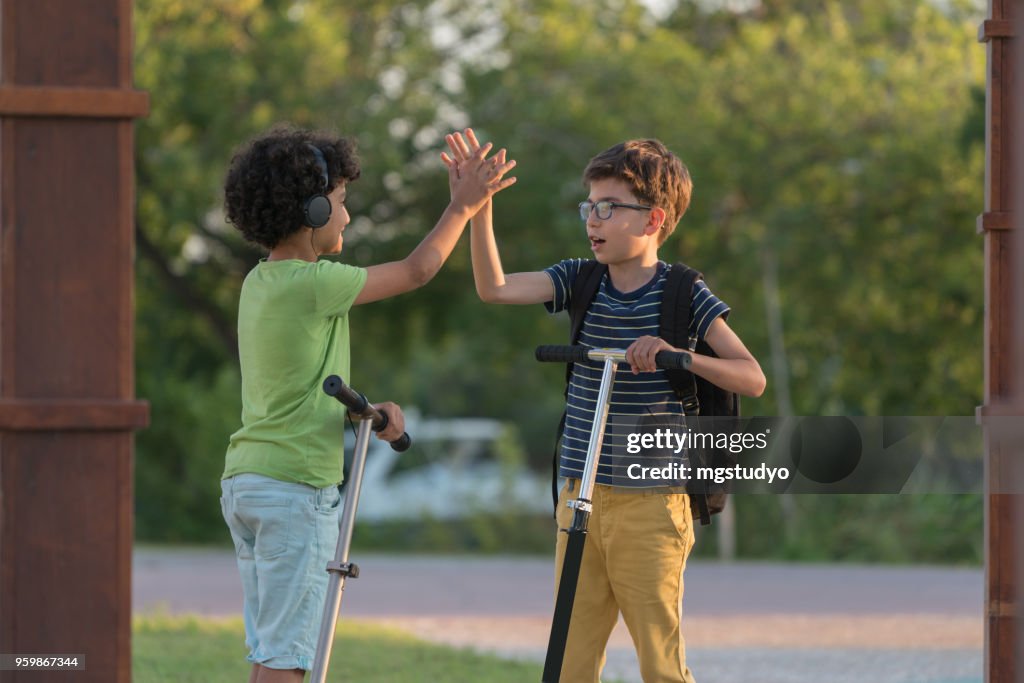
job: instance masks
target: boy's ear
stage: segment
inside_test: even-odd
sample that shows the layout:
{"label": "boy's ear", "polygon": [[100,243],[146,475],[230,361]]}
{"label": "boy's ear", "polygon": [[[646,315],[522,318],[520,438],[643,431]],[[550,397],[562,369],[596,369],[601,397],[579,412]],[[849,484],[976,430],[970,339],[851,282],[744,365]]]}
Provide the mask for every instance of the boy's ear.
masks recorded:
{"label": "boy's ear", "polygon": [[659,207],[655,207],[650,210],[648,217],[648,222],[644,229],[644,235],[652,235],[657,234],[667,217],[665,210]]}

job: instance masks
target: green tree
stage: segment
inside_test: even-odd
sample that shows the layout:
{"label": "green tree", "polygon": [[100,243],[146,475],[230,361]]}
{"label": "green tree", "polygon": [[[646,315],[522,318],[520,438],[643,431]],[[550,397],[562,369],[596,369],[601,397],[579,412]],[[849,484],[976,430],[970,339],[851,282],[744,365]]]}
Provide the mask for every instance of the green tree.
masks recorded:
{"label": "green tree", "polygon": [[[214,497],[227,436],[237,423],[238,399],[233,320],[240,281],[259,255],[222,222],[220,188],[230,150],[276,121],[331,128],[356,136],[363,154],[364,175],[350,190],[353,221],[344,260],[361,266],[404,256],[440,214],[447,200],[446,178],[436,157],[448,129],[470,123],[517,159],[519,183],[496,199],[497,232],[507,270],[540,269],[563,258],[589,254],[574,207],[586,194],[579,175],[590,156],[627,137],[659,136],[689,164],[696,184],[691,208],[662,251],[663,258],[697,265],[734,311],[730,320],[769,374],[769,393],[744,405],[747,414],[966,414],[981,400],[982,253],[972,227],[981,202],[983,53],[975,44],[976,4],[868,0],[851,3],[756,3],[741,13],[696,0],[679,2],[667,16],[654,16],[635,0],[504,0],[500,2],[388,1],[360,9],[321,0],[216,0],[203,4],[171,0],[143,0],[136,4],[137,84],[152,93],[152,115],[138,124],[138,393],[153,402],[153,428],[139,435],[139,528],[141,536],[198,538],[220,533]],[[353,382],[372,395],[420,406],[428,414],[484,414],[515,421],[535,465],[548,459],[563,388],[563,369],[536,365],[531,347],[564,340],[565,321],[528,309],[482,305],[473,291],[467,249],[463,244],[428,288],[354,312]],[[191,498],[171,489],[190,486],[203,490]],[[967,525],[980,531],[979,506]]]}
{"label": "green tree", "polygon": [[[140,537],[201,538],[217,533],[215,495],[227,437],[237,426],[239,410],[235,317],[241,280],[260,255],[223,221],[221,196],[224,173],[234,147],[278,121],[331,129],[356,137],[366,159],[361,180],[349,195],[351,211],[359,217],[349,234],[361,235],[353,257],[362,263],[386,260],[414,239],[403,233],[425,231],[418,214],[405,214],[405,203],[432,198],[447,186],[440,164],[429,170],[423,160],[440,139],[437,100],[440,58],[428,36],[416,31],[428,2],[379,2],[362,9],[320,0],[290,2],[145,0],[135,4],[137,86],[151,92],[152,114],[137,125],[137,220],[138,270],[137,325],[138,393],[152,402],[152,427],[138,436],[138,524]],[[402,329],[400,313],[390,330]]]}

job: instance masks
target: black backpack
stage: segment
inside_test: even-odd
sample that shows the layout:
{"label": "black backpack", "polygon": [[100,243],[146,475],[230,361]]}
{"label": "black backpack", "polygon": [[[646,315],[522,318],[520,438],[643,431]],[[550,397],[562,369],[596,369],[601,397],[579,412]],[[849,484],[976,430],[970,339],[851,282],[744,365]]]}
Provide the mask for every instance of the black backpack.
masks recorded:
{"label": "black backpack", "polygon": [[[676,348],[687,349],[703,355],[717,356],[705,341],[695,342],[689,338],[690,306],[695,281],[704,279],[702,274],[682,263],[677,263],[669,268],[660,311],[659,336]],[[667,377],[687,416],[705,415],[710,416],[735,417],[739,415],[739,397],[686,370],[666,370]],[[568,310],[570,321],[570,344],[578,343],[585,316],[599,288],[601,280],[607,271],[607,266],[594,260],[585,260],[581,265],[573,284]],[[687,481],[687,491],[693,516],[700,519],[702,525],[709,524],[711,515],[720,513],[724,509],[727,495],[725,486],[694,479]],[[557,505],[557,484],[560,449],[566,418],[564,411],[558,429],[553,462],[553,498]],[[709,462],[718,465],[736,460],[727,449],[711,449],[699,454],[703,465]],[[566,399],[573,366],[569,363],[566,370]]]}

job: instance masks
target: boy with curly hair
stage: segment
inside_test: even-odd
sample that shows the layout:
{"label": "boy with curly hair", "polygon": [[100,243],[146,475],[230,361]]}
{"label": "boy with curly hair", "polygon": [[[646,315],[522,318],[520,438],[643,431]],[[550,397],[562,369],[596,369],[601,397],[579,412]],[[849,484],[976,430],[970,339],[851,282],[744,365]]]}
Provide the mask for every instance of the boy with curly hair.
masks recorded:
{"label": "boy with curly hair", "polygon": [[[233,157],[225,183],[226,218],[250,241],[270,251],[245,277],[240,295],[238,319],[239,354],[242,379],[242,427],[230,437],[222,483],[222,510],[234,543],[245,596],[243,611],[252,683],[301,682],[313,661],[328,579],[326,568],[337,545],[344,408],[321,390],[322,379],[331,373],[349,378],[350,363],[348,313],[352,307],[411,291],[429,282],[448,258],[468,221],[492,195],[516,181],[503,177],[516,163],[486,157],[488,145],[449,173],[451,201],[435,227],[405,259],[364,268],[319,259],[319,255],[340,253],[350,216],[344,204],[349,184],[359,178],[360,169],[353,142],[330,134],[278,127],[253,140]],[[377,438],[392,441],[404,432],[404,418],[397,404],[377,404],[391,421]]]}
{"label": "boy with curly hair", "polygon": [[[657,369],[654,358],[660,350],[680,351],[658,336],[661,300],[670,266],[659,259],[658,251],[689,206],[692,184],[687,168],[659,140],[643,139],[619,143],[592,158],[582,176],[590,196],[579,205],[593,259],[608,268],[586,313],[578,343],[589,347],[624,348],[633,375],[618,377],[612,390],[609,415],[631,419],[644,415],[681,417],[684,411],[663,370]],[[693,683],[679,626],[685,563],[694,542],[690,507],[686,493],[666,493],[658,480],[642,488],[622,488],[613,467],[611,425],[609,420],[593,495],[591,514],[560,679],[574,683],[599,683],[607,640],[621,613],[633,639],[645,683]],[[504,274],[492,228],[491,201],[472,221],[471,248],[476,289],[483,302],[513,304],[544,304],[551,313],[567,310],[584,259],[565,259],[541,271]],[[759,397],[766,383],[759,364],[725,320],[729,308],[701,281],[696,281],[690,302],[690,336],[707,342],[718,357],[692,353],[692,371],[725,390]],[[560,447],[559,474],[567,479],[557,505],[558,527],[566,530],[572,523],[572,510],[565,504],[578,495],[602,372],[600,361],[574,362],[567,398],[565,430]],[[463,164],[481,149],[474,136],[467,131],[467,140],[457,133],[446,137],[452,156],[441,155],[446,165]],[[556,577],[560,577],[567,541],[565,533],[556,534]]]}

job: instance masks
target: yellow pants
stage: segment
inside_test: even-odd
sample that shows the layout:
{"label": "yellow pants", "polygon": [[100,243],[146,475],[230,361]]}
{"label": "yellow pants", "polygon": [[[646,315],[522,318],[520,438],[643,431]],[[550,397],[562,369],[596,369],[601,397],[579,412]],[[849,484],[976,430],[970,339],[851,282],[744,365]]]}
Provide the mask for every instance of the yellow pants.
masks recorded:
{"label": "yellow pants", "polygon": [[[695,541],[687,495],[647,491],[629,492],[602,485],[595,485],[592,510],[560,679],[564,683],[598,683],[605,660],[605,648],[620,612],[634,642],[644,683],[694,683],[694,679],[685,662],[685,647],[680,628],[680,615],[685,563]],[[556,517],[560,529],[569,528],[573,512],[565,504],[578,495],[579,480],[568,480],[560,494]],[[556,543],[556,595],[568,536],[559,531]]]}

